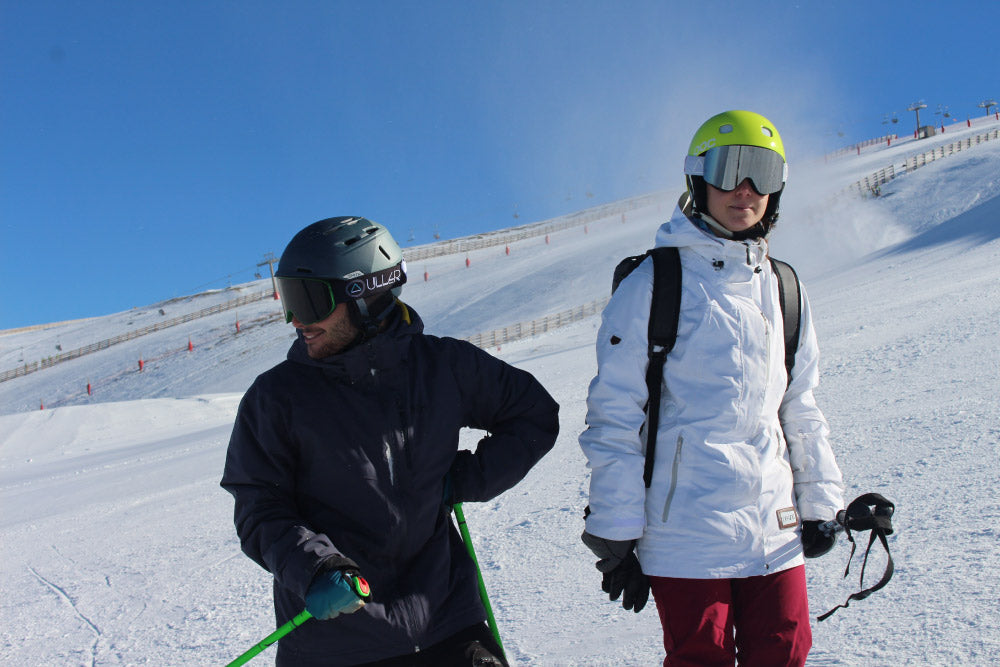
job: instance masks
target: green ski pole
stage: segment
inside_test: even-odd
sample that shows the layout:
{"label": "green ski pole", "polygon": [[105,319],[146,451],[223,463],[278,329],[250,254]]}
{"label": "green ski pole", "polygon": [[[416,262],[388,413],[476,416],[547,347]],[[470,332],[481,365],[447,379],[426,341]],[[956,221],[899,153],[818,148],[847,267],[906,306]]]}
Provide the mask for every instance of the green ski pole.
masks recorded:
{"label": "green ski pole", "polygon": [[[250,649],[225,666],[227,667],[240,667],[298,627],[314,617],[307,609],[303,609],[300,613],[281,626]],[[354,592],[364,601],[371,597],[369,583],[362,577],[355,575],[349,575]]]}
{"label": "green ski pole", "polygon": [[314,617],[308,610],[304,610],[270,634],[253,647],[228,664],[227,667],[237,667],[245,664],[260,653],[299,626]]}
{"label": "green ski pole", "polygon": [[485,585],[474,549],[471,536],[468,529],[462,507],[462,503],[455,503],[453,507],[460,531],[470,557],[475,565],[479,587],[480,597],[487,613],[489,627],[494,637],[505,657],[505,652]]}

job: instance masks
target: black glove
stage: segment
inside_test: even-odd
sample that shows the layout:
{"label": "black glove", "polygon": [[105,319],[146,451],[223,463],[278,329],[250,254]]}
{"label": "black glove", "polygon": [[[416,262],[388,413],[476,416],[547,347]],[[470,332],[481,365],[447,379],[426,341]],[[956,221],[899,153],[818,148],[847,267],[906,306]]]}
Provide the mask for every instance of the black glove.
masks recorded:
{"label": "black glove", "polygon": [[597,569],[603,573],[602,590],[609,595],[609,600],[616,601],[621,596],[623,608],[637,613],[641,611],[648,601],[650,590],[648,578],[643,573],[634,552],[634,540],[623,541],[601,538],[584,531],[580,539],[600,558],[596,565]]}
{"label": "black glove", "polygon": [[650,587],[648,577],[642,573],[640,565],[635,555],[632,551],[619,566],[610,572],[604,574],[602,582],[602,590],[609,594],[609,599],[615,602],[621,595],[623,608],[638,613],[643,609],[649,599]]}
{"label": "black glove", "polygon": [[816,558],[825,554],[831,550],[836,542],[836,533],[832,532],[828,534],[820,530],[820,526],[823,522],[816,520],[806,520],[802,522],[801,537],[805,558]]}
{"label": "black glove", "polygon": [[596,564],[597,569],[603,573],[610,572],[619,566],[634,549],[635,540],[622,541],[618,540],[612,540],[596,536],[584,531],[581,538],[585,545],[600,559]]}

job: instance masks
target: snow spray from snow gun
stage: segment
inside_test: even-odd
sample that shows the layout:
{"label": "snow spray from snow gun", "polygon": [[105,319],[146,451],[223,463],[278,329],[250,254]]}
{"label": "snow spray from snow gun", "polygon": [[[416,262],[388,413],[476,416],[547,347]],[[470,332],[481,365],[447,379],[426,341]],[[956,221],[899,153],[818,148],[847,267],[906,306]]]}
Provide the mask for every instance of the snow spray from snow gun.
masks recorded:
{"label": "snow spray from snow gun", "polygon": [[474,549],[471,536],[468,529],[461,503],[454,503],[453,508],[460,532],[468,553],[476,568],[480,597],[487,614],[488,624],[494,638],[501,650],[505,655],[505,650],[503,646],[485,585]]}
{"label": "snow spray from snow gun", "polygon": [[[844,603],[819,616],[817,620],[822,621],[829,617],[839,609],[848,607],[851,601],[864,599],[887,584],[893,575],[894,566],[886,537],[893,533],[891,518],[894,512],[894,504],[879,494],[875,493],[868,493],[860,496],[850,503],[846,509],[837,513],[836,519],[820,524],[820,530],[827,535],[832,535],[843,530],[852,544],[851,552],[844,576],[848,576],[851,562],[857,546],[851,531],[870,531],[870,536],[861,571],[859,592],[850,595]],[[864,589],[864,573],[870,551],[877,537],[886,551],[887,561],[885,570],[880,580],[874,586]]]}
{"label": "snow spray from snow gun", "polygon": [[[303,609],[301,612],[273,632],[227,665],[226,667],[238,667],[245,664],[295,629],[314,617],[307,609]],[[355,575],[349,575],[354,592],[364,601],[370,598],[371,594],[368,582],[362,577]]]}

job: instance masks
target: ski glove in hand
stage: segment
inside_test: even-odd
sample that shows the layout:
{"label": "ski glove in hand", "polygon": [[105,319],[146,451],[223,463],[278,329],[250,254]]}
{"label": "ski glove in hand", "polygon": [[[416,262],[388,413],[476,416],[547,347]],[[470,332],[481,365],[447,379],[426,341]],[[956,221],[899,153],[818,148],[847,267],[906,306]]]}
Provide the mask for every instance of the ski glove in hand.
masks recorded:
{"label": "ski glove in hand", "polygon": [[601,538],[584,531],[580,539],[601,559],[596,564],[597,569],[603,573],[602,590],[609,595],[610,600],[615,601],[622,597],[622,608],[639,613],[648,601],[650,590],[648,577],[642,573],[640,565],[634,553],[634,540],[623,541]]}
{"label": "ski glove in hand", "polygon": [[580,539],[600,559],[596,564],[597,569],[603,573],[610,572],[619,566],[633,550],[635,541],[631,540],[624,541],[601,538],[584,531]]}
{"label": "ski glove in hand", "polygon": [[836,533],[828,534],[819,529],[822,522],[815,520],[806,520],[802,522],[801,537],[801,541],[803,545],[803,550],[805,558],[816,558],[825,554],[831,550],[837,541]]}
{"label": "ski glove in hand", "polygon": [[313,617],[320,620],[327,620],[335,618],[339,615],[353,613],[365,605],[365,599],[355,586],[355,581],[363,583],[363,589],[367,595],[367,582],[360,578],[355,564],[347,558],[334,558],[327,562],[316,576],[306,593],[306,608]]}

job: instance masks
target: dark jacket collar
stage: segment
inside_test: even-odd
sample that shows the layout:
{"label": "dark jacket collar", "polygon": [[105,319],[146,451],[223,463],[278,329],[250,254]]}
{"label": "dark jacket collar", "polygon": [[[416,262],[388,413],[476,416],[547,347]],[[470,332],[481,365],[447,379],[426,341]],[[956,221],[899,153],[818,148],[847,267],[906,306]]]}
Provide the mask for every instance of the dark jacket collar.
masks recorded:
{"label": "dark jacket collar", "polygon": [[325,371],[353,382],[364,377],[395,366],[405,359],[410,336],[423,333],[423,322],[417,313],[398,300],[397,305],[388,317],[386,327],[374,337],[337,354],[321,359],[312,359],[308,354],[300,331],[288,352],[287,359],[292,362],[320,368]]}

